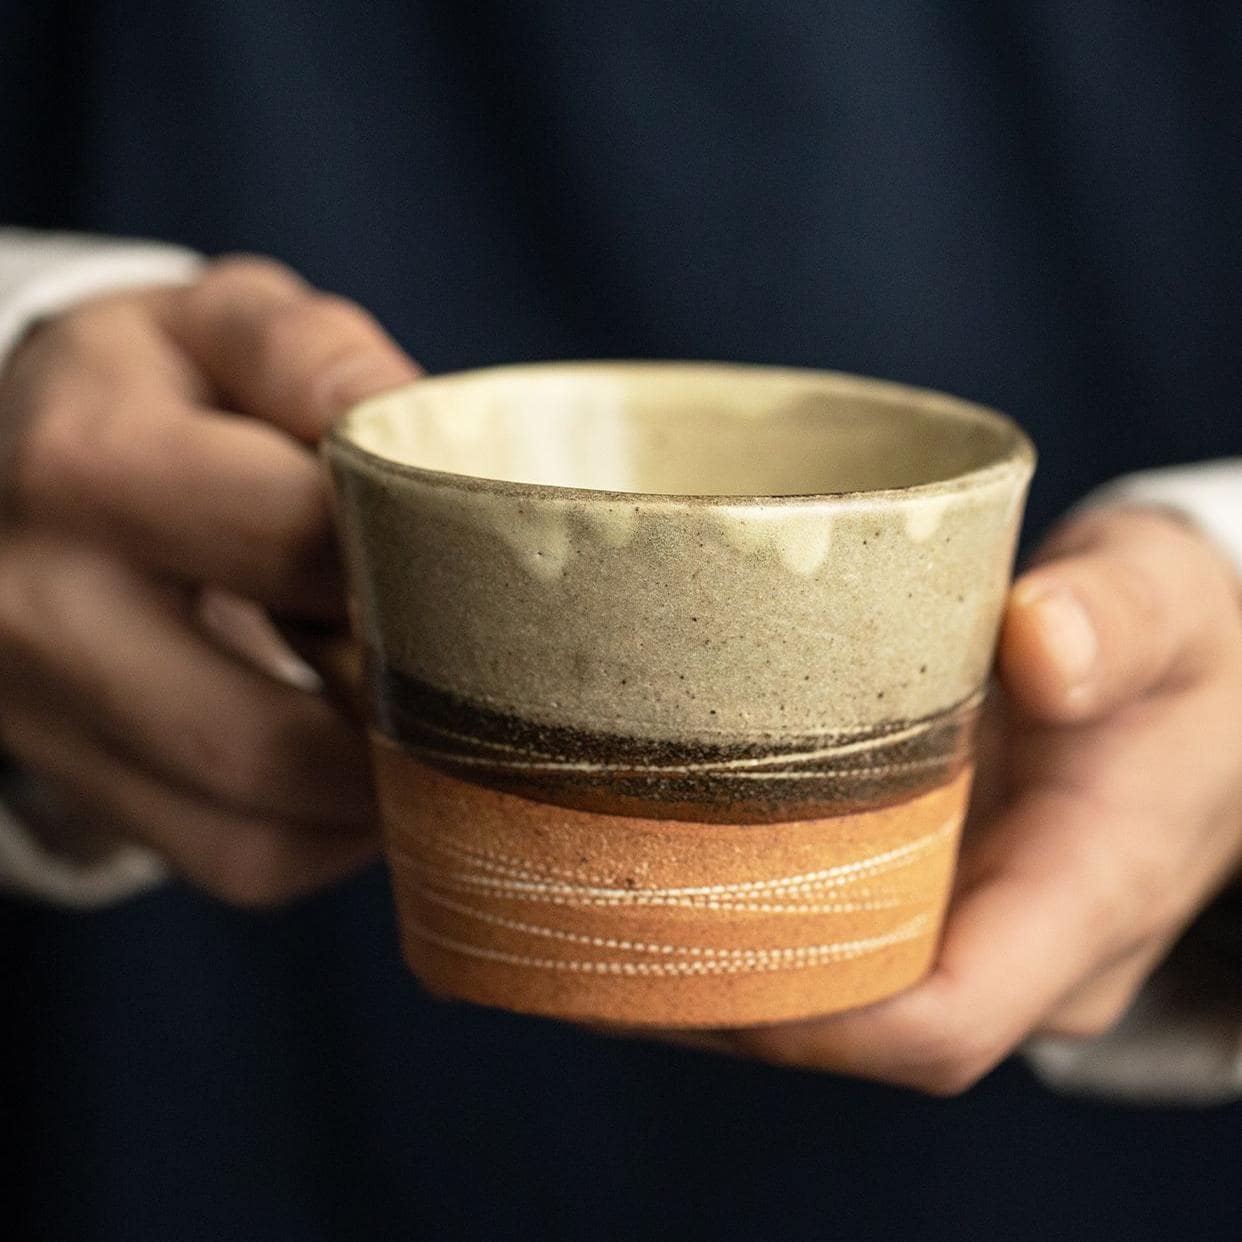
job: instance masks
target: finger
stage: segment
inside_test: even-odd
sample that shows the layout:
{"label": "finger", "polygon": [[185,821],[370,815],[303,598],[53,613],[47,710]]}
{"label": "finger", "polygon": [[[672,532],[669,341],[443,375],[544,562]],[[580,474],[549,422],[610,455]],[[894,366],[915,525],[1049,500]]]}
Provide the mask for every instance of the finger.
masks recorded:
{"label": "finger", "polygon": [[1019,707],[1039,720],[1068,723],[1098,718],[1150,693],[1192,681],[1210,665],[1217,644],[1216,618],[1230,616],[1232,586],[1221,562],[1202,539],[1176,521],[1153,512],[1119,511],[1086,515],[1053,546],[1050,557],[1020,578],[1012,591],[1001,638],[999,664],[1005,686]]}
{"label": "finger", "polygon": [[343,608],[326,485],[316,456],[274,428],[249,419],[195,407],[173,393],[136,395],[121,389],[92,393],[92,410],[73,405],[56,405],[34,424],[25,452],[23,509],[33,521],[98,542],[132,560],[182,578],[223,587],[288,613],[328,618],[340,616]]}
{"label": "finger", "polygon": [[1111,963],[1075,988],[1040,1022],[1035,1034],[1059,1039],[1090,1040],[1104,1035],[1118,1023],[1131,1007],[1142,986],[1170,949],[1169,939],[1160,937]]}
{"label": "finger", "polygon": [[770,1060],[882,1080],[940,1094],[955,1094],[970,1086],[1008,1055],[1101,959],[1113,959],[1144,938],[1147,919],[1118,862],[1113,842],[1130,825],[1106,822],[1107,811],[1057,792],[1041,791],[1018,804],[979,847],[970,878],[951,911],[937,965],[926,980],[905,993],[867,1008],[823,1019],[733,1034],[744,1051]]}
{"label": "finger", "polygon": [[236,258],[217,263],[204,278],[183,292],[168,323],[171,331],[216,383],[229,404],[240,412],[269,421],[304,442],[316,443],[336,415],[363,397],[413,381],[422,373],[364,309],[345,299],[314,291],[294,276],[267,262]]}
{"label": "finger", "polygon": [[61,701],[46,708],[74,718],[142,767],[203,797],[245,813],[367,831],[375,816],[364,738],[322,699],[278,681],[225,652],[191,624],[187,599],[96,552],[31,540],[23,562],[13,550],[4,557],[3,627],[10,650],[25,650],[31,683],[25,695],[34,702],[61,686]]}
{"label": "finger", "polygon": [[89,735],[43,717],[27,717],[9,725],[32,764],[65,788],[89,832],[135,839],[155,850],[184,878],[232,905],[255,908],[279,905],[331,884],[368,863],[378,851],[376,838],[327,832],[255,816],[239,815],[171,786],[98,745]]}

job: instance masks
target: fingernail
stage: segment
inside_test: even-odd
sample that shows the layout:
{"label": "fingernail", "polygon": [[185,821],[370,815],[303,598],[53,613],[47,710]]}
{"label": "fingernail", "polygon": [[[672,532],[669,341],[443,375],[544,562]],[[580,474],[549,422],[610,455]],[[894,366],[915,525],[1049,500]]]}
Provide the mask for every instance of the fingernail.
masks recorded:
{"label": "fingernail", "polygon": [[1099,640],[1090,616],[1076,595],[1067,588],[1057,586],[1040,588],[1020,603],[1033,609],[1037,622],[1044,636],[1048,652],[1071,691],[1081,686],[1091,674],[1098,656]]}
{"label": "fingernail", "polygon": [[267,671],[274,677],[292,687],[311,693],[319,693],[323,688],[323,680],[314,669],[292,651],[276,649],[269,654]]}

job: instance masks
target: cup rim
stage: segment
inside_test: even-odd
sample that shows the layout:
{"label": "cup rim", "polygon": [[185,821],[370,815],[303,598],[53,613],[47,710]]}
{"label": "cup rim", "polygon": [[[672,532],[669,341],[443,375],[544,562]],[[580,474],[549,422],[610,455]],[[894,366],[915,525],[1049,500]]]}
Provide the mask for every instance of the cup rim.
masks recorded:
{"label": "cup rim", "polygon": [[[419,481],[435,487],[527,499],[624,503],[680,507],[795,507],[920,499],[970,491],[1012,474],[1032,475],[1038,454],[1032,441],[1015,421],[996,409],[933,389],[827,369],[716,361],[620,359],[521,363],[472,368],[431,375],[366,398],[343,411],[333,423],[322,445],[328,456],[340,456],[381,474]],[[831,392],[864,394],[920,407],[953,420],[988,425],[1002,432],[1009,446],[992,461],[947,477],[902,487],[814,493],[770,494],[653,493],[522,482],[439,470],[400,462],[363,446],[352,437],[350,425],[372,402],[389,399],[396,393],[432,385],[445,385],[480,376],[524,375],[553,370],[590,376],[629,371],[732,372],[826,382]]]}

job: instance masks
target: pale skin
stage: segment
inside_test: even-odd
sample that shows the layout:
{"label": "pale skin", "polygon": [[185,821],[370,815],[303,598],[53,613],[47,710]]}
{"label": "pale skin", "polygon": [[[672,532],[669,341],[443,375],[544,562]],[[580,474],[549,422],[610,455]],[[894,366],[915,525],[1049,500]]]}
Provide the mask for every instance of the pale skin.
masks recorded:
{"label": "pale skin", "polygon": [[[420,372],[362,309],[314,290],[275,262],[241,258],[212,263],[192,285],[102,297],[42,325],[27,337],[0,378],[0,418],[21,423],[11,515],[0,528],[0,744],[53,793],[80,849],[127,838],[149,845],[190,881],[227,902],[250,907],[276,905],[333,882],[373,857],[378,845],[363,739],[356,725],[293,672],[263,615],[339,621],[343,609],[325,489],[313,447],[337,412],[360,397],[416,379]],[[895,998],[843,1015],[762,1029],[704,1034],[700,1042],[782,1064],[843,1072],[947,1095],[967,1088],[1034,1033],[1090,1038],[1113,1025],[1180,934],[1237,874],[1242,857],[1242,611],[1237,573],[1208,540],[1172,514],[1131,508],[1082,514],[1063,522],[1014,585],[1000,641],[998,691],[982,730],[979,775],[958,880],[937,962],[925,981]]]}

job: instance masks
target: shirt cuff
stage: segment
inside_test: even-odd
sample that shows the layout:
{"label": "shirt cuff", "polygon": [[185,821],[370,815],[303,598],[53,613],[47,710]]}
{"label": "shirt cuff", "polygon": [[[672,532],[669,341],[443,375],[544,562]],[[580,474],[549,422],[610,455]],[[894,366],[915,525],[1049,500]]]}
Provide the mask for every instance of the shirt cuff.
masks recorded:
{"label": "shirt cuff", "polygon": [[1092,492],[1077,508],[1082,509],[1116,505],[1145,505],[1173,510],[1199,528],[1232,562],[1242,576],[1242,458],[1232,458],[1148,471],[1121,477]]}
{"label": "shirt cuff", "polygon": [[127,844],[116,847],[104,857],[87,861],[60,855],[47,848],[12,811],[0,804],[0,892],[48,904],[81,910],[100,908],[137,896],[163,883],[170,875],[155,853],[141,847]]}

